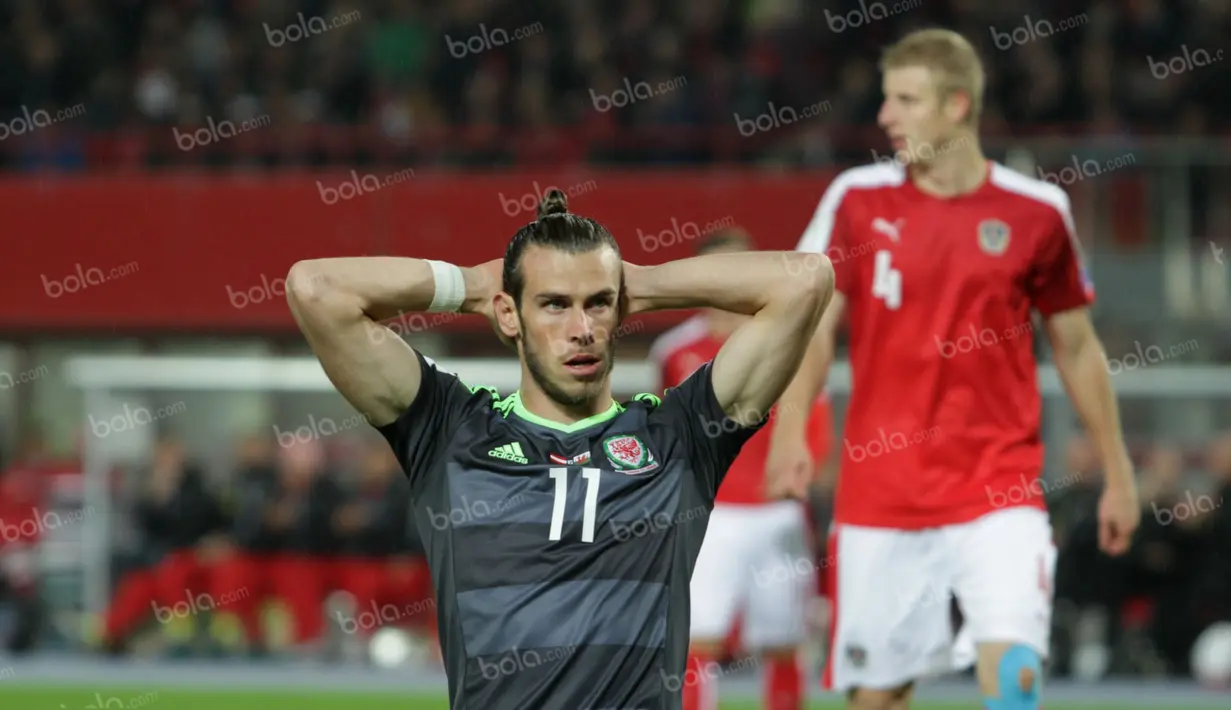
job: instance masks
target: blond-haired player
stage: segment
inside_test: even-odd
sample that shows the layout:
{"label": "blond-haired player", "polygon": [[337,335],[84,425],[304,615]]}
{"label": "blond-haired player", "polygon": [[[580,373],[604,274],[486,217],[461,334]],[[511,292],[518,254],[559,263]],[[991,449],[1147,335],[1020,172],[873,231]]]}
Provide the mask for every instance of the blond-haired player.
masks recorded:
{"label": "blond-haired player", "polygon": [[[1048,653],[1055,549],[1038,479],[1042,464],[1033,316],[1036,312],[1071,400],[1101,455],[1107,481],[1099,509],[1101,548],[1109,554],[1123,554],[1139,521],[1137,494],[1102,349],[1088,313],[1094,292],[1082,261],[1067,195],[1058,187],[1012,171],[983,157],[977,131],[985,74],[972,44],[954,32],[934,28],[910,34],[884,51],[882,62],[884,101],[877,121],[892,143],[896,159],[845,171],[827,189],[797,248],[827,254],[835,266],[836,292],[799,374],[780,401],[779,434],[794,426],[798,437],[777,436],[771,458],[781,463],[806,454],[800,411],[820,392],[833,351],[835,331],[844,312],[849,323],[853,391],[845,427],[834,524],[829,537],[835,627],[824,684],[848,693],[850,709],[897,710],[908,707],[915,680],[975,663],[984,705],[988,710],[1038,710],[1041,663]],[[956,597],[964,622],[955,635],[950,621],[950,600]]]}

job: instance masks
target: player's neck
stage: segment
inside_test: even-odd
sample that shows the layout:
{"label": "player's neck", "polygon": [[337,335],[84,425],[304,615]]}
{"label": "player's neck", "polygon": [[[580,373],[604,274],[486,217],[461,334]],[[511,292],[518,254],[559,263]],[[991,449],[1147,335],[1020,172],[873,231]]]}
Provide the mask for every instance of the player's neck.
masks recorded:
{"label": "player's neck", "polygon": [[910,177],[915,186],[923,193],[943,198],[952,197],[972,192],[982,185],[987,178],[989,169],[988,161],[975,141],[963,142],[964,147],[935,157],[926,163],[910,165]]}
{"label": "player's neck", "polygon": [[548,396],[531,378],[527,377],[523,379],[518,395],[521,406],[526,412],[534,417],[567,426],[604,413],[610,409],[614,401],[611,393],[610,382],[606,383],[602,391],[587,402],[573,406],[565,405]]}

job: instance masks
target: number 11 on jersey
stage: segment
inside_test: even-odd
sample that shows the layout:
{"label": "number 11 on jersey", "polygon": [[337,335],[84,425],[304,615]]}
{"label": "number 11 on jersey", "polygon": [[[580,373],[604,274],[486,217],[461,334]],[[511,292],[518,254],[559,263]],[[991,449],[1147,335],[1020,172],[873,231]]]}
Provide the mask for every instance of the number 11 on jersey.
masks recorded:
{"label": "number 11 on jersey", "polygon": [[[598,468],[581,468],[581,473],[586,482],[586,490],[583,511],[583,520],[582,541],[588,543],[594,542],[596,512],[601,472]],[[553,542],[561,539],[568,492],[568,469],[563,467],[549,469],[549,475],[555,482],[553,509],[549,538]]]}
{"label": "number 11 on jersey", "polygon": [[896,310],[901,306],[902,288],[902,276],[901,272],[893,268],[891,261],[893,255],[887,250],[880,250],[875,253],[874,271],[872,289],[873,296],[882,300],[890,310]]}

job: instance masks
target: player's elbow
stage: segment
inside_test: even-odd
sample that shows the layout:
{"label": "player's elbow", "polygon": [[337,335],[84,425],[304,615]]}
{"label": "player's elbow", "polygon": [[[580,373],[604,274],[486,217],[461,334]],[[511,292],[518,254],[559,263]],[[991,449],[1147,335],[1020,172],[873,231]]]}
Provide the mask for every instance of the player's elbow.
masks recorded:
{"label": "player's elbow", "polygon": [[835,278],[833,265],[829,258],[822,254],[795,252],[784,255],[788,258],[786,266],[788,278],[783,281],[783,298],[819,319],[832,298],[834,291]]}
{"label": "player's elbow", "polygon": [[296,262],[289,271],[286,280],[286,291],[288,302],[292,308],[317,314],[326,314],[330,313],[362,315],[362,309],[353,295],[345,293],[330,275],[328,270],[317,261],[308,260]]}

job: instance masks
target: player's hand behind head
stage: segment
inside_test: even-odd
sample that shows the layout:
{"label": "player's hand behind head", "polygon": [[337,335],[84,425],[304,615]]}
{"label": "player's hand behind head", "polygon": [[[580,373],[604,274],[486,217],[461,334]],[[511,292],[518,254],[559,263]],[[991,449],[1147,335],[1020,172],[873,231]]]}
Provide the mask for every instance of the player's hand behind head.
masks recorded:
{"label": "player's hand behind head", "polygon": [[480,315],[486,318],[501,341],[506,345],[515,349],[515,343],[501,331],[495,310],[495,296],[503,290],[503,272],[504,258],[497,258],[471,268],[472,273],[479,288],[480,297],[468,301],[464,306],[464,311]]}

